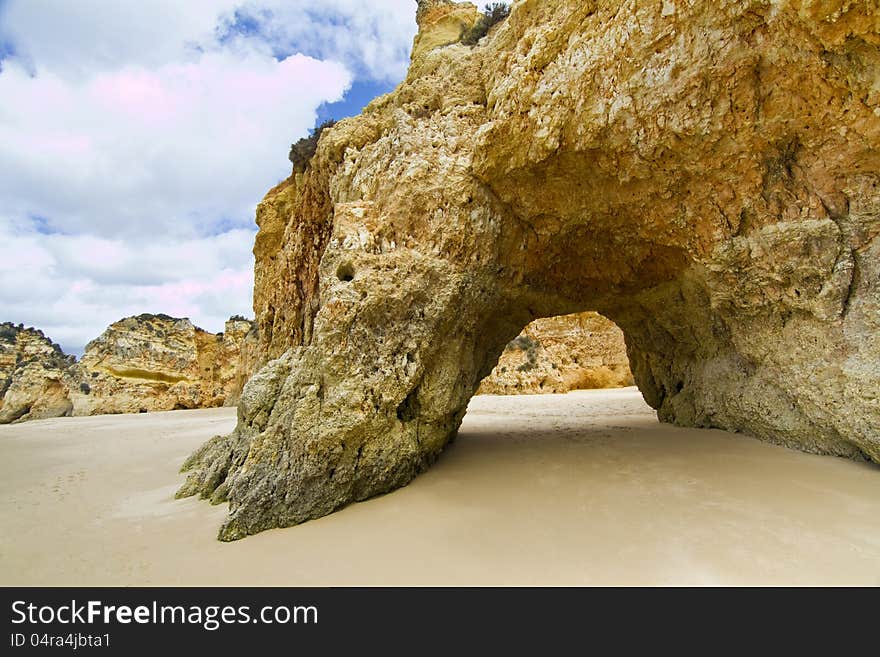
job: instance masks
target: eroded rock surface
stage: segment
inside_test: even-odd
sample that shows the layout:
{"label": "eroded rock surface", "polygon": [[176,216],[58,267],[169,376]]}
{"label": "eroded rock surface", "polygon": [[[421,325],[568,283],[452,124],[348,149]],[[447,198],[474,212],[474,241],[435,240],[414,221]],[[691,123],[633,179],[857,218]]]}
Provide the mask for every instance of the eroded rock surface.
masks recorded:
{"label": "eroded rock surface", "polygon": [[232,318],[225,323],[224,332],[218,336],[219,344],[215,369],[216,375],[213,382],[215,399],[222,399],[222,405],[227,406],[237,405],[246,382],[262,364],[262,356],[259,350],[259,339],[255,325],[251,321],[239,316]]}
{"label": "eroded rock surface", "polygon": [[242,384],[238,372],[241,348],[251,327],[250,321],[235,318],[227,322],[224,334],[213,334],[194,326],[189,319],[146,314],[121,320],[113,324],[100,336],[87,345],[82,358],[70,371],[69,388],[74,415],[146,412],[223,406],[227,399],[237,401]]}
{"label": "eroded rock surface", "polygon": [[53,343],[39,330],[9,323],[0,323],[0,424],[37,419],[59,417],[71,414],[72,407],[64,382],[64,375],[74,361],[73,357],[66,356],[58,345]]}
{"label": "eroded rock surface", "polygon": [[580,389],[613,388],[633,385],[633,378],[630,370],[623,333],[614,324],[597,313],[588,312],[536,320],[529,324],[520,335],[506,346],[491,374],[481,382],[477,394],[529,394],[562,393]]}
{"label": "eroded rock surface", "polygon": [[623,329],[637,385],[663,421],[741,431],[802,450],[880,461],[880,264],[880,15],[874,3],[796,0],[734,2],[519,0],[508,18],[474,48],[448,43],[449,25],[428,19],[452,10],[448,2],[420,1],[420,33],[408,77],[395,92],[371,103],[362,115],[325,130],[311,165],[272,191],[259,210],[255,310],[268,363],[244,388],[235,433],[212,440],[188,461],[190,475],[180,494],[198,494],[231,504],[220,538],[235,539],[264,529],[294,524],[405,484],[432,462],[454,436],[468,401],[508,343],[534,318],[597,310]]}
{"label": "eroded rock surface", "polygon": [[211,407],[237,404],[246,379],[263,362],[255,329],[249,320],[236,316],[226,322],[224,332],[216,335],[196,327],[187,319],[145,314],[120,320],[109,327],[100,337],[88,344],[81,361],[66,355],[40,331],[6,323],[0,324],[0,423],[74,415],[79,416]]}

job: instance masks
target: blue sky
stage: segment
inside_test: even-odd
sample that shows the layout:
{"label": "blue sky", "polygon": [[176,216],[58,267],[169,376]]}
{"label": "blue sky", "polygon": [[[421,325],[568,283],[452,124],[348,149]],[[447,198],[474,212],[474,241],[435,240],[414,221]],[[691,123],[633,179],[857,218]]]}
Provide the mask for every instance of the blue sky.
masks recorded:
{"label": "blue sky", "polygon": [[224,319],[233,314],[251,315],[253,222],[255,206],[266,191],[289,174],[288,147],[324,119],[356,115],[373,97],[391,90],[405,74],[415,26],[413,0],[322,0],[149,0],[0,0],[0,320],[37,326],[73,354],[120,317],[152,311],[188,317],[208,330],[221,331]]}
{"label": "blue sky", "polygon": [[322,104],[318,109],[317,123],[321,123],[329,119],[339,120],[346,117],[358,115],[369,102],[377,97],[393,90],[396,84],[386,81],[364,80],[355,80],[341,101]]}

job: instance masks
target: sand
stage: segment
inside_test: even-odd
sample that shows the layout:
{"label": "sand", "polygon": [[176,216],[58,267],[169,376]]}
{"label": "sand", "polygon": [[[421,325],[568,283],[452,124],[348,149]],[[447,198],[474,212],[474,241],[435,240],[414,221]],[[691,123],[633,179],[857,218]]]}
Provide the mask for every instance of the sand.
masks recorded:
{"label": "sand", "polygon": [[271,531],[227,545],[214,540],[225,509],[192,499],[173,500],[173,493],[182,480],[177,469],[186,456],[207,437],[233,429],[235,409],[221,409],[47,420],[0,428],[0,585],[670,585],[837,584],[880,585],[880,467],[833,458],[809,455],[721,431],[678,428],[660,424],[634,388],[527,397],[478,396],[472,402],[458,438],[433,468],[406,488],[295,528]]}

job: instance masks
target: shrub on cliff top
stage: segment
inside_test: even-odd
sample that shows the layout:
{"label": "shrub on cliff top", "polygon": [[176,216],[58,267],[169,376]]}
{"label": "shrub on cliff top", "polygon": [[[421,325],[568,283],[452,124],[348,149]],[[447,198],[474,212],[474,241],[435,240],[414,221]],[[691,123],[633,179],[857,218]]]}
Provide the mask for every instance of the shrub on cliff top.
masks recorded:
{"label": "shrub on cliff top", "polygon": [[313,130],[310,136],[301,139],[291,146],[289,158],[296,172],[304,172],[316,151],[319,140],[321,135],[324,130],[333,126],[337,122],[331,119],[326,121]]}
{"label": "shrub on cliff top", "polygon": [[488,5],[484,11],[483,14],[471,28],[464,28],[461,33],[460,40],[464,45],[473,46],[477,44],[481,38],[485,36],[493,26],[507,18],[510,13],[510,8],[507,3],[497,2]]}
{"label": "shrub on cliff top", "polygon": [[10,323],[2,323],[0,326],[0,340],[7,342],[13,343],[16,341],[17,333],[14,326]]}

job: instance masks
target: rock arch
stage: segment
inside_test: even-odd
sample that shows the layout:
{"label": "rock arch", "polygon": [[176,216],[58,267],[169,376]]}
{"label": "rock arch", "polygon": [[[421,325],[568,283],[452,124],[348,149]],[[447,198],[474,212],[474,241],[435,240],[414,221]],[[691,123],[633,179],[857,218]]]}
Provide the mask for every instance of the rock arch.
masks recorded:
{"label": "rock arch", "polygon": [[205,444],[186,464],[190,476],[179,495],[198,494],[231,506],[219,538],[230,541],[271,527],[289,526],[404,485],[433,462],[455,434],[469,400],[505,345],[535,318],[595,309],[623,328],[637,385],[663,421],[741,431],[808,451],[880,461],[880,299],[878,295],[880,211],[880,29],[876,13],[863,3],[801,1],[717,3],[519,0],[509,18],[474,48],[448,42],[454,26],[476,20],[475,7],[422,0],[412,66],[400,88],[324,133],[310,166],[270,192],[258,210],[255,310],[267,363],[244,388],[236,431]]}

